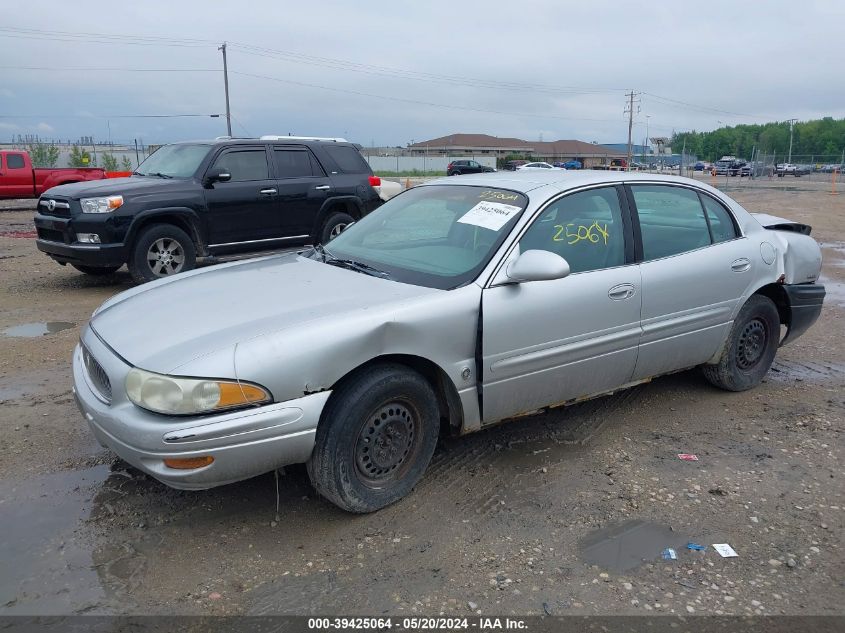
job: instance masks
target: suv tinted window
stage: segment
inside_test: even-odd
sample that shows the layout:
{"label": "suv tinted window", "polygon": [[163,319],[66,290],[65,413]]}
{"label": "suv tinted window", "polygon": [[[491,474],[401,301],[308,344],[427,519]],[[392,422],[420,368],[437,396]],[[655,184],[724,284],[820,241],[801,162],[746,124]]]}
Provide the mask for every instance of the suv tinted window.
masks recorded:
{"label": "suv tinted window", "polygon": [[610,186],[568,195],[551,204],[534,223],[520,240],[520,252],[533,249],[550,251],[566,259],[574,273],[619,266],[625,264],[624,237],[621,208],[616,190]]}
{"label": "suv tinted window", "polygon": [[[278,177],[283,178],[310,177],[316,175],[323,175],[320,167],[314,164],[315,162],[307,149],[302,149],[274,148],[274,154]],[[316,166],[319,171],[315,171]]]}
{"label": "suv tinted window", "polygon": [[343,173],[370,173],[370,167],[358,151],[358,150],[351,146],[325,144],[324,149],[335,162]]}
{"label": "suv tinted window", "polygon": [[269,173],[265,149],[246,149],[244,150],[227,150],[216,159],[213,168],[224,168],[231,174],[231,182],[265,180],[269,178]]}
{"label": "suv tinted window", "polygon": [[732,219],[728,211],[719,203],[714,199],[702,194],[701,198],[705,208],[710,227],[713,242],[716,243],[733,239],[737,237],[736,229]]}
{"label": "suv tinted window", "polygon": [[643,257],[645,261],[657,259],[704,247],[711,243],[710,233],[698,195],[692,190],[671,186],[649,185],[635,185],[631,187],[636,205],[640,224],[643,246]]}
{"label": "suv tinted window", "polygon": [[25,167],[25,162],[23,156],[20,154],[7,154],[7,169],[19,169]]}

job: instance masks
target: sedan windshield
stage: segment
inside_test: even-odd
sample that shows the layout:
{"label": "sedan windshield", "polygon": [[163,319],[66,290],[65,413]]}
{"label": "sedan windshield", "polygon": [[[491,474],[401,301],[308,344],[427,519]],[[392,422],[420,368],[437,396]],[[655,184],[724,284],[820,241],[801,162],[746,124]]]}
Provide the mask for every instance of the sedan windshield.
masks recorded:
{"label": "sedan windshield", "polygon": [[523,194],[503,189],[460,185],[433,185],[414,188],[393,198],[378,209],[354,224],[326,245],[322,252],[315,252],[315,258],[371,274],[377,274],[397,281],[439,289],[456,288],[474,280],[507,236],[526,206],[528,200]]}
{"label": "sedan windshield", "polygon": [[147,158],[134,173],[143,176],[154,176],[166,178],[188,178],[192,177],[212,146],[204,144],[174,144],[163,146]]}

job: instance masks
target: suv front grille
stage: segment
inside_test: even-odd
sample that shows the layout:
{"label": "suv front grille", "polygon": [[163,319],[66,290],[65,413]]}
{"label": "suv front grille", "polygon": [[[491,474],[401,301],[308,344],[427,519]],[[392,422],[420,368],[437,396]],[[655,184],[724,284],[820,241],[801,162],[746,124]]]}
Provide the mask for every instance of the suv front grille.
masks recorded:
{"label": "suv front grille", "polygon": [[38,203],[38,209],[41,214],[62,217],[71,217],[70,203],[66,200],[57,198],[41,198]]}
{"label": "suv front grille", "polygon": [[110,381],[108,375],[96,359],[90,353],[87,348],[83,346],[82,350],[84,363],[86,371],[91,383],[103,400],[110,404],[112,399],[112,390]]}

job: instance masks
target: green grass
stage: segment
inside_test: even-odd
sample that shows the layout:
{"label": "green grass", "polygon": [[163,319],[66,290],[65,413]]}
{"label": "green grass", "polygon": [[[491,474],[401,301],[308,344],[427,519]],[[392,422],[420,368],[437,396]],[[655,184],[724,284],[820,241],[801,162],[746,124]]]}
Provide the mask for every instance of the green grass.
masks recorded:
{"label": "green grass", "polygon": [[415,170],[397,171],[381,171],[375,172],[377,176],[384,177],[432,177],[447,176],[446,171],[429,170],[425,171],[413,169]]}

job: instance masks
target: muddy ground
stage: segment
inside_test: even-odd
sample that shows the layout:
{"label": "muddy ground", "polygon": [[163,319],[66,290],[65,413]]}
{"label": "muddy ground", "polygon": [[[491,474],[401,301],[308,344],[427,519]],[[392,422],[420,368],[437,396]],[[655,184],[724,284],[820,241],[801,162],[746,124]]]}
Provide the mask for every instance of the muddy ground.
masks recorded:
{"label": "muddy ground", "polygon": [[[696,370],[664,378],[626,392],[461,438],[442,440],[426,477],[409,498],[376,514],[352,517],[315,496],[302,467],[292,467],[280,479],[280,517],[275,517],[276,491],[273,475],[204,492],[175,492],[130,468],[94,442],[70,395],[70,355],[83,325],[100,302],[131,285],[126,271],[98,280],[59,266],[35,250],[30,211],[0,211],[0,614],[140,613],[185,614],[468,614],[472,610],[487,614],[845,614],[845,496],[842,437],[845,397],[845,195],[831,197],[821,185],[765,182],[736,187],[731,193],[750,210],[782,215],[811,224],[824,247],[824,277],[830,293],[819,322],[802,339],[782,349],[764,385],[747,393],[725,393],[707,385]],[[630,537],[620,553],[634,568],[586,546],[626,522]],[[714,543],[730,543],[739,557],[723,559],[711,548]],[[15,337],[7,329],[31,323],[54,325],[22,331],[32,337]],[[679,559],[666,562],[653,554],[661,547],[676,547]],[[685,549],[688,541],[708,545],[704,553]],[[699,462],[680,461],[677,453],[696,453]]]}

